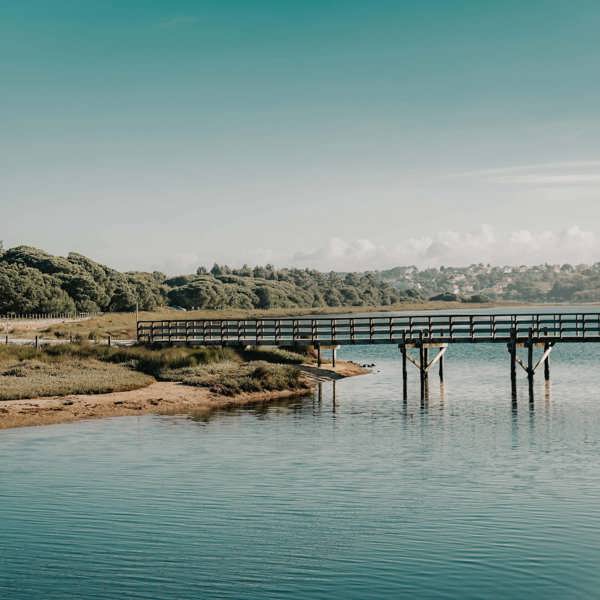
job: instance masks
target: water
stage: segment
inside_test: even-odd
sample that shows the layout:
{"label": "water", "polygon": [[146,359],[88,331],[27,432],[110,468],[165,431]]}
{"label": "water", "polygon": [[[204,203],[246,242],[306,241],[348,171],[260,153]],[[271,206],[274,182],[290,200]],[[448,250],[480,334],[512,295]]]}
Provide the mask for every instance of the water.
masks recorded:
{"label": "water", "polygon": [[123,418],[0,432],[0,599],[228,599],[507,598],[589,598],[598,596],[600,553],[600,347],[559,345],[552,355],[552,384],[536,378],[534,403],[528,401],[526,382],[521,372],[518,405],[511,404],[507,350],[499,346],[452,346],[447,353],[444,390],[432,376],[429,402],[420,404],[416,371],[411,370],[408,402],[402,403],[398,349],[381,346],[341,350],[341,357],[378,364],[375,374],[337,382],[334,405],[332,384],[325,384],[320,397],[216,415],[206,422],[180,417]]}

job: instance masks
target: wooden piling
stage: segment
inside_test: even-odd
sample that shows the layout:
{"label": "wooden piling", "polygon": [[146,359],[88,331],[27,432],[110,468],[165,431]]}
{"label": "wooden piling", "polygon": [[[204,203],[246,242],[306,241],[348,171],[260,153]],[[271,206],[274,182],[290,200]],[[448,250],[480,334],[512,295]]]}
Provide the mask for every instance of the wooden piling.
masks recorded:
{"label": "wooden piling", "polygon": [[321,349],[319,344],[318,343],[316,347],[317,353],[317,363],[318,367],[321,367],[322,363],[321,358]]}
{"label": "wooden piling", "polygon": [[516,397],[517,391],[517,387],[516,376],[517,372],[516,367],[517,336],[516,329],[512,328],[510,334],[511,340],[508,345],[508,349],[510,354],[510,366],[511,388],[512,393],[513,397]]}
{"label": "wooden piling", "polygon": [[440,382],[442,382],[443,384],[444,378],[444,358],[442,354],[439,359],[439,376]]}
{"label": "wooden piling", "polygon": [[532,328],[529,328],[528,334],[527,347],[527,370],[529,389],[530,399],[532,399],[533,395],[534,374],[533,355],[534,346],[533,339],[533,333]]}
{"label": "wooden piling", "polygon": [[420,386],[421,398],[423,401],[425,394],[426,370],[426,351],[423,344],[423,335],[421,331],[419,334],[420,341],[419,348],[419,364],[420,382]]}
{"label": "wooden piling", "polygon": [[399,345],[399,349],[401,354],[402,366],[402,377],[403,393],[403,397],[406,398],[407,394],[407,360],[406,353],[407,351],[404,343]]}

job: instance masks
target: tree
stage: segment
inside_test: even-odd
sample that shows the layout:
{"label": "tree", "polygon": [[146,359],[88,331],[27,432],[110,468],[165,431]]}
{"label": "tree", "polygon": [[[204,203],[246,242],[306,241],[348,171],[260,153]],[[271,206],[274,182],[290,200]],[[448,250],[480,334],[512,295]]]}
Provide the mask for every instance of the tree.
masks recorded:
{"label": "tree", "polygon": [[271,289],[265,286],[261,286],[256,289],[256,295],[258,298],[258,302],[256,307],[262,309],[270,309],[273,305],[273,301]]}
{"label": "tree", "polygon": [[136,297],[132,289],[128,286],[119,286],[115,291],[111,299],[109,306],[109,310],[112,312],[127,312],[135,310],[136,306]]}

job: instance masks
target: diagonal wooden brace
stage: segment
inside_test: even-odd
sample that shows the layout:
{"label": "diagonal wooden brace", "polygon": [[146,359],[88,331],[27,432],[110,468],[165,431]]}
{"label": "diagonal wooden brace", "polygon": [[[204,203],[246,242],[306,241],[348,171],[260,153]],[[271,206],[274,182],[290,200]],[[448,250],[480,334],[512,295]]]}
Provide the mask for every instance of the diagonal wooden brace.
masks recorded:
{"label": "diagonal wooden brace", "polygon": [[440,360],[445,353],[448,347],[444,347],[439,350],[437,354],[429,363],[426,367],[425,370],[427,372]]}
{"label": "diagonal wooden brace", "polygon": [[406,357],[413,365],[419,369],[421,368],[420,362],[415,359],[407,352],[406,353]]}
{"label": "diagonal wooden brace", "polygon": [[554,345],[552,344],[546,349],[544,353],[538,361],[533,368],[533,372],[535,372],[539,366],[543,364],[548,358],[553,349]]}

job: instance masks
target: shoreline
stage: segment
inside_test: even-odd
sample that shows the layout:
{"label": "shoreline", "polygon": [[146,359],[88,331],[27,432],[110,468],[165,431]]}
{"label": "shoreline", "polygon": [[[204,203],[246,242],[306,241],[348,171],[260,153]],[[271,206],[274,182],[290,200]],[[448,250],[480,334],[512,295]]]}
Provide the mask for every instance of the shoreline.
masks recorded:
{"label": "shoreline", "polygon": [[319,382],[337,380],[369,373],[367,369],[348,361],[338,361],[336,369],[309,365],[298,365],[303,374],[303,388],[258,392],[228,396],[213,393],[207,388],[195,387],[175,382],[155,382],[145,387],[130,391],[95,394],[56,396],[6,401],[0,402],[0,430],[7,429],[75,422],[82,420],[146,414],[167,415],[188,415],[198,417],[205,417],[218,410],[241,407],[311,394]]}

